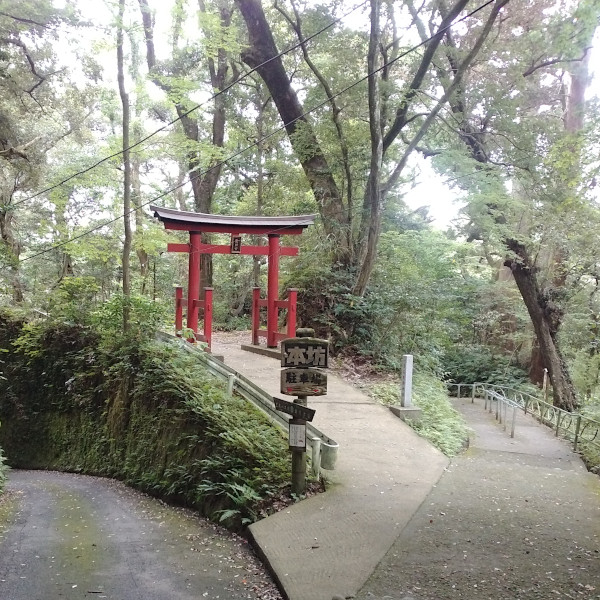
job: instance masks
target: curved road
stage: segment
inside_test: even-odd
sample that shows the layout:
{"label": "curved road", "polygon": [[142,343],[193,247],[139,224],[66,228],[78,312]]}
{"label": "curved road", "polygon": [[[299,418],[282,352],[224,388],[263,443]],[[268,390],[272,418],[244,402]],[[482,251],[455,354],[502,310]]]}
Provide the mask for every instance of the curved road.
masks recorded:
{"label": "curved road", "polygon": [[280,595],[245,541],[184,510],[173,508],[136,492],[113,480],[63,473],[35,471],[11,471],[6,495],[0,505],[0,599],[5,600],[78,600],[83,599],[138,600],[247,599],[280,600]]}

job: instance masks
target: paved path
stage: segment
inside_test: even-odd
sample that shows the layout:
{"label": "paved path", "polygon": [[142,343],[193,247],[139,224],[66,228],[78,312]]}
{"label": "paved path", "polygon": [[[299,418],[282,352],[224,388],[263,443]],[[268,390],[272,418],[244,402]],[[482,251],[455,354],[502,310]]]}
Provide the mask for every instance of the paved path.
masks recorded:
{"label": "paved path", "polygon": [[[336,468],[328,474],[330,481],[327,492],[306,500],[251,526],[251,532],[278,578],[285,595],[291,600],[329,600],[335,595],[346,597],[356,594],[405,527],[448,465],[448,460],[384,407],[330,373],[327,396],[309,400],[309,406],[316,409],[314,423],[317,428],[334,439],[340,446]],[[272,394],[279,395],[279,379],[280,365],[277,360],[241,351],[238,341],[225,343],[217,338],[213,343],[213,353],[224,356],[227,364]]]}
{"label": "paved path", "polygon": [[0,506],[0,596],[4,600],[81,600],[85,599],[136,600],[260,599],[269,600],[281,597],[244,541],[187,511],[172,508],[111,480],[65,473],[34,471],[11,471],[7,495]]}
{"label": "paved path", "polygon": [[[339,458],[328,491],[251,526],[251,531],[279,579],[285,594],[291,600],[331,600],[333,596],[361,600],[411,600],[480,599],[499,600],[600,599],[600,478],[589,473],[567,444],[528,416],[519,413],[515,440],[484,410],[481,401],[455,400],[456,408],[462,412],[473,431],[469,451],[449,462],[413,433],[407,426],[350,386],[330,375],[328,397],[308,401],[316,410],[315,425],[340,444]],[[214,352],[224,355],[227,363],[273,394],[278,394],[279,362],[239,351],[239,344],[215,342]]]}
{"label": "paved path", "polygon": [[532,418],[519,412],[514,440],[485,409],[481,400],[462,399],[453,401],[473,430],[470,447],[466,453],[453,459],[451,465],[357,596],[357,600],[378,599],[411,600],[480,599],[505,600],[600,599],[600,478],[589,473],[567,443],[555,437],[550,429],[540,425]]}

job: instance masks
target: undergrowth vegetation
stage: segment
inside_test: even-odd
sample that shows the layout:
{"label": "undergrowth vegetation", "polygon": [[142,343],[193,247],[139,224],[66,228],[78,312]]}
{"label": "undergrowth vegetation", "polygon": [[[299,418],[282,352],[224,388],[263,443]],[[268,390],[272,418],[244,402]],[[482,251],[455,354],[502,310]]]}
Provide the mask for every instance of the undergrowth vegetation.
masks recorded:
{"label": "undergrowth vegetation", "polygon": [[207,373],[198,358],[149,339],[147,323],[133,319],[134,326],[129,336],[117,336],[115,326],[119,310],[104,312],[102,324],[97,328],[46,322],[26,323],[0,313],[0,346],[6,349],[0,384],[0,440],[11,466],[26,468],[49,468],[114,477],[151,494],[194,508],[213,519],[232,527],[238,527],[257,518],[257,506],[271,495],[278,494],[290,481],[288,448],[284,435],[258,410],[239,397],[229,397],[224,388]]}
{"label": "undergrowth vegetation", "polygon": [[[452,457],[459,453],[468,445],[468,429],[462,417],[452,406],[448,397],[446,386],[436,376],[429,374],[416,372],[413,379],[413,404],[422,409],[422,418],[419,422],[407,420],[408,424],[447,456]],[[392,405],[400,403],[399,393],[400,387],[398,383],[384,383],[375,385],[370,388],[371,394],[383,404]]]}

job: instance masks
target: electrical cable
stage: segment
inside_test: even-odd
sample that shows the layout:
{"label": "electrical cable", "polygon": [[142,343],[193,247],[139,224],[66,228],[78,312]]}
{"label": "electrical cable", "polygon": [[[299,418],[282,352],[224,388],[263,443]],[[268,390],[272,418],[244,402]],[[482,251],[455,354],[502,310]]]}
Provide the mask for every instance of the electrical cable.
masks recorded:
{"label": "electrical cable", "polygon": [[226,86],[214,94],[204,102],[196,105],[176,118],[126,148],[118,151],[99,160],[88,167],[73,174],[59,182],[13,204],[13,208],[18,206],[57,188],[78,177],[85,174],[108,161],[121,155],[126,151],[133,149],[141,145],[159,133],[166,130],[173,125],[228,91],[237,84],[244,80],[259,69],[273,61],[295,50],[323,33],[366,4],[370,0],[364,0],[361,3],[355,6],[345,14],[331,22],[313,34],[303,39],[296,44],[263,62],[259,65],[243,74],[237,79]]}
{"label": "electrical cable", "polygon": [[[421,47],[440,34],[448,30],[453,26],[469,18],[497,0],[489,0],[460,19],[450,24],[430,37],[409,49],[397,57],[389,61],[377,69],[351,84],[307,111],[264,136],[258,140],[231,155],[220,162],[205,170],[204,174],[224,165],[231,160],[284,130],[288,126],[305,117],[330,102],[330,100],[337,97],[360,84],[375,74]],[[20,260],[19,262],[24,262],[46,253],[62,247],[72,242],[82,238],[106,226],[116,222],[126,215],[120,215],[80,234]],[[129,211],[128,216],[140,209],[159,200],[188,183],[187,181],[167,190]]]}

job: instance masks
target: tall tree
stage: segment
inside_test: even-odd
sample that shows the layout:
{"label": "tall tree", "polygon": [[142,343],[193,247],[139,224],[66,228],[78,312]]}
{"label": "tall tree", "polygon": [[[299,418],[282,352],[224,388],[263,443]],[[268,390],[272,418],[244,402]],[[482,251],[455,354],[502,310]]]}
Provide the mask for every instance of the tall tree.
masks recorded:
{"label": "tall tree", "polygon": [[[448,90],[437,98],[431,78],[435,64],[434,58],[448,28],[467,6],[467,0],[458,0],[446,11],[438,2],[429,6],[431,24],[436,23],[420,57],[414,62],[399,63],[399,43],[396,37],[396,7],[374,0],[371,4],[371,26],[366,54],[368,113],[365,117],[370,125],[371,150],[368,161],[358,164],[354,182],[345,186],[346,193],[362,188],[363,202],[359,212],[358,224],[354,226],[354,207],[338,186],[335,171],[318,140],[316,130],[307,117],[280,58],[271,29],[259,0],[236,0],[248,29],[248,46],[242,55],[243,60],[260,74],[269,89],[297,156],[305,172],[318,204],[326,233],[335,243],[334,261],[358,268],[354,293],[361,296],[365,293],[374,265],[379,236],[382,210],[387,194],[394,190],[413,151],[420,149],[420,144],[452,93],[458,87],[494,26],[496,20],[507,0],[496,0],[487,13],[487,18],[482,27],[474,27],[476,33],[461,37],[466,50],[451,77]],[[304,57],[331,105],[343,164],[347,147],[340,122],[341,116],[331,87],[310,59],[307,45],[301,43]],[[297,10],[294,21],[288,16],[298,37],[303,34]],[[434,99],[426,104],[422,92],[426,90]],[[398,85],[395,81],[400,63],[403,70]],[[387,10],[385,23],[380,16],[383,6]]]}
{"label": "tall tree", "polygon": [[[181,123],[184,134],[189,143],[187,155],[187,166],[194,197],[194,208],[197,212],[211,213],[213,198],[222,171],[222,154],[225,138],[226,115],[225,90],[237,76],[237,69],[232,69],[228,78],[230,60],[226,42],[232,19],[232,7],[228,0],[220,0],[210,9],[203,0],[198,0],[200,22],[207,42],[205,58],[213,96],[212,133],[210,141],[212,147],[207,161],[202,155],[201,150],[205,138],[198,121],[198,114],[192,110],[196,104],[187,95],[181,81],[185,79],[188,72],[198,70],[200,60],[193,52],[187,53],[178,48],[182,19],[183,4],[179,5],[174,26],[173,55],[170,60],[160,63],[156,57],[153,16],[148,0],[139,0],[145,36],[147,64],[151,80],[171,98]],[[203,254],[201,266],[201,288],[212,285],[212,264],[211,255]],[[209,28],[210,19],[205,17],[214,11],[218,16],[218,26]],[[209,241],[205,236],[203,241]]]}
{"label": "tall tree", "polygon": [[44,0],[36,3],[6,2],[0,15],[0,235],[5,263],[8,268],[13,301],[17,303],[23,303],[25,286],[22,278],[20,260],[23,244],[22,235],[18,231],[18,207],[28,193],[33,193],[41,179],[49,149],[70,131],[69,125],[61,132],[52,129],[52,122],[56,117],[58,95],[53,86],[61,78],[52,44],[60,24],[73,21],[69,12],[55,9],[50,2]]}
{"label": "tall tree", "polygon": [[130,257],[132,242],[131,219],[131,172],[130,149],[130,112],[129,97],[125,86],[124,63],[124,28],[125,0],[119,0],[119,4],[117,28],[117,66],[119,95],[121,100],[122,110],[123,186],[123,204],[124,238],[122,257],[122,276],[124,301],[123,306],[123,329],[126,333],[129,329],[129,321],[130,309],[129,300],[131,293],[131,282]]}
{"label": "tall tree", "polygon": [[[576,200],[581,167],[579,159],[581,144],[586,49],[593,33],[597,16],[590,18],[589,5],[581,3],[574,14],[543,14],[544,5],[537,6],[538,13],[523,5],[514,14],[520,16],[517,27],[507,19],[487,57],[488,62],[506,65],[506,71],[497,82],[480,79],[456,90],[450,102],[453,128],[470,156],[471,183],[463,184],[472,193],[469,213],[472,219],[469,237],[482,239],[510,270],[531,318],[543,364],[548,369],[555,395],[555,404],[568,410],[576,409],[578,403],[565,360],[561,352],[558,337],[564,310],[558,289],[565,284],[566,231],[558,235],[563,225],[553,218],[552,212],[569,206],[574,215],[581,200]],[[449,32],[445,68],[452,72],[459,48]],[[564,167],[549,173],[547,161],[562,146],[567,152],[560,161]],[[543,49],[531,43],[550,31],[554,33],[555,44]],[[568,100],[564,103],[562,82],[573,69]],[[564,125],[555,117],[562,112]],[[565,38],[570,40],[569,45],[562,44]],[[545,273],[540,268],[545,260]]]}

